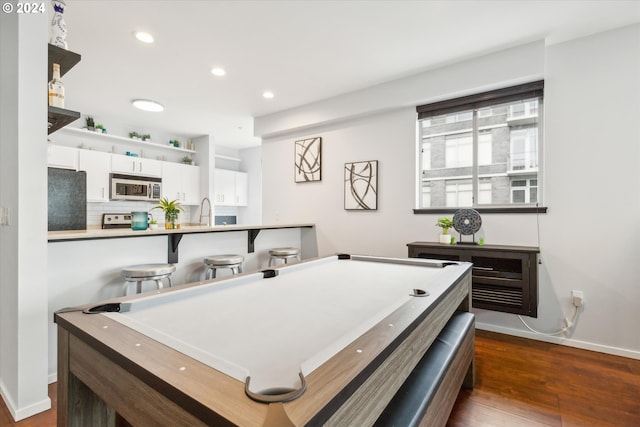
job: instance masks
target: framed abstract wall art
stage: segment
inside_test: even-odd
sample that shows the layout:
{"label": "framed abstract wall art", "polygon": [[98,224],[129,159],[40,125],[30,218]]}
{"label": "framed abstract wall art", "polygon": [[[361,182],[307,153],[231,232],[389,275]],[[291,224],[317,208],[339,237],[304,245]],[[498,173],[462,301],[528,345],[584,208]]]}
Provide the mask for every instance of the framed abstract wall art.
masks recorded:
{"label": "framed abstract wall art", "polygon": [[321,149],[322,137],[315,137],[310,139],[300,140],[295,142],[295,170],[294,175],[296,183],[319,181],[321,180]]}
{"label": "framed abstract wall art", "polygon": [[344,172],[344,210],[377,210],[377,190],[378,168],[378,161],[363,161],[357,162],[345,163]]}

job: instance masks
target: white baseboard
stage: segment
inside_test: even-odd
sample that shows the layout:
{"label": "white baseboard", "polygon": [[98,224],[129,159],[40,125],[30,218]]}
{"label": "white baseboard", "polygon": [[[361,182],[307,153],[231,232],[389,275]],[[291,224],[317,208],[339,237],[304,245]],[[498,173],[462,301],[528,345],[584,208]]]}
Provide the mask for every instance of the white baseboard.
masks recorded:
{"label": "white baseboard", "polygon": [[48,396],[43,400],[22,408],[17,408],[6,389],[4,384],[0,379],[0,395],[4,401],[11,415],[16,422],[41,412],[51,409],[51,401]]}
{"label": "white baseboard", "polygon": [[475,323],[477,329],[525,338],[562,345],[619,356],[640,360],[640,352],[632,350],[586,342],[567,338],[537,334],[527,331],[478,322]]}
{"label": "white baseboard", "polygon": [[55,373],[50,373],[48,376],[48,384],[51,384],[57,382],[57,372],[53,372]]}

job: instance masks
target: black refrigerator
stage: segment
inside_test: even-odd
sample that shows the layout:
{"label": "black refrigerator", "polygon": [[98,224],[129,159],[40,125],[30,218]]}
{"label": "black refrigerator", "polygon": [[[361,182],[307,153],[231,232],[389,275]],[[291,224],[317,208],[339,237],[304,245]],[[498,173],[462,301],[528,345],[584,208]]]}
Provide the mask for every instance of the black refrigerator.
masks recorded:
{"label": "black refrigerator", "polygon": [[86,172],[55,168],[48,168],[48,231],[71,230],[86,230],[87,217],[86,188]]}

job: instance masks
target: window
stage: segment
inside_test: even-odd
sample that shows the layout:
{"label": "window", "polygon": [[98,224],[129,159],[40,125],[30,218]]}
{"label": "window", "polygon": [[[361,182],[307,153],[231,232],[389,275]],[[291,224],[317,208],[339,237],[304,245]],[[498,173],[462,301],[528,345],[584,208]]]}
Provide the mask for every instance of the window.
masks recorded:
{"label": "window", "polygon": [[532,83],[425,105],[417,106],[420,155],[420,169],[418,186],[419,208],[498,207],[529,206],[536,205],[540,200],[540,146],[542,142],[541,120],[544,81]]}
{"label": "window", "polygon": [[537,203],[537,179],[518,179],[511,181],[511,198],[513,203]]}
{"label": "window", "polygon": [[469,167],[472,165],[472,138],[470,134],[467,136],[454,136],[445,138],[445,162],[446,168]]}
{"label": "window", "polygon": [[462,180],[460,181],[451,181],[446,183],[446,207],[467,207],[472,205],[472,184],[470,180]]}

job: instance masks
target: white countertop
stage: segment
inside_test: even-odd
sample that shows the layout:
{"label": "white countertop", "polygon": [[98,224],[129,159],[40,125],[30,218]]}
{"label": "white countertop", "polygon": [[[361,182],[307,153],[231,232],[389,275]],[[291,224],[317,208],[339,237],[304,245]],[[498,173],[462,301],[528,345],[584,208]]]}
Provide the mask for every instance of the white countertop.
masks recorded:
{"label": "white countertop", "polygon": [[284,224],[262,225],[234,225],[214,226],[192,225],[183,225],[178,229],[167,230],[162,226],[155,230],[148,229],[135,231],[128,228],[111,229],[91,228],[83,230],[48,231],[48,241],[53,242],[71,240],[86,240],[108,238],[141,237],[147,237],[160,235],[179,234],[203,233],[254,230],[296,228],[307,228],[314,227],[315,224],[305,223],[303,224]]}

